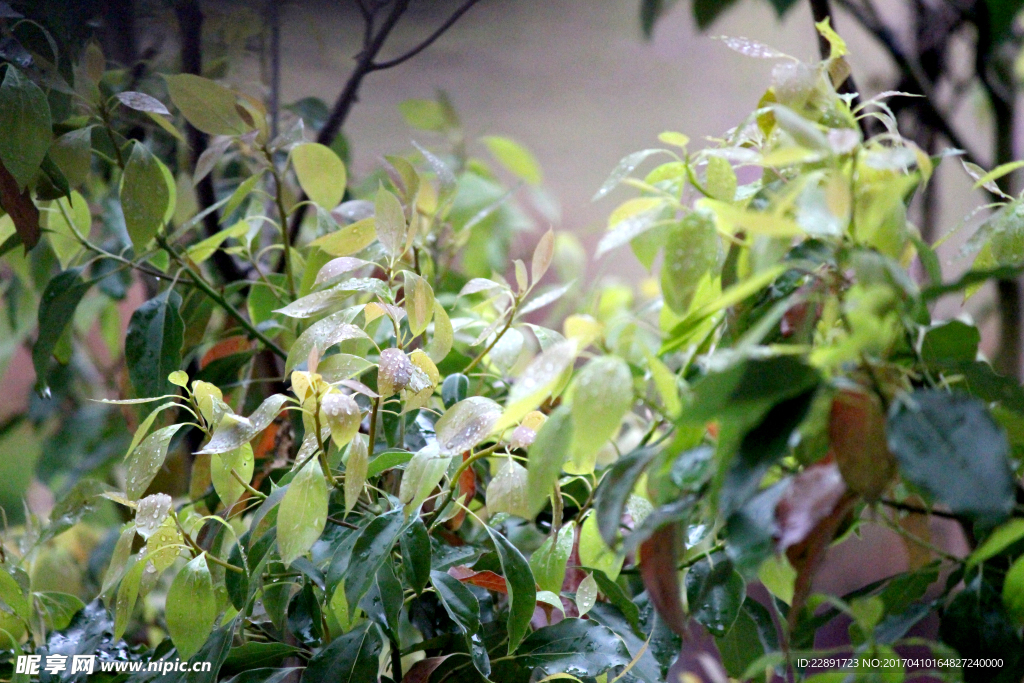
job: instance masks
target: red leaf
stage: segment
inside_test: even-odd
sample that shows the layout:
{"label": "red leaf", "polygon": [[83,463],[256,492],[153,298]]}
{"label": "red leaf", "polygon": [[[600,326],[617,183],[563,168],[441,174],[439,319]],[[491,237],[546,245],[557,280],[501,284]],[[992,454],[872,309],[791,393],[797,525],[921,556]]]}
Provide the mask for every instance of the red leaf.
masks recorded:
{"label": "red leaf", "polygon": [[30,189],[26,187],[24,191],[19,191],[18,183],[0,161],[0,204],[11,217],[17,233],[20,237],[26,252],[37,244],[40,238],[39,211],[31,199]]}
{"label": "red leaf", "polygon": [[432,657],[417,661],[409,669],[402,679],[402,683],[427,683],[432,673],[447,659],[453,655],[450,654],[442,657]]}
{"label": "red leaf", "polygon": [[847,488],[836,462],[830,462],[809,467],[791,479],[789,487],[777,504],[775,512],[779,531],[778,548],[784,551],[797,573],[790,613],[790,625],[795,624],[810,592],[813,578],[839,528],[853,508],[858,496]]}
{"label": "red leaf", "polygon": [[448,574],[453,577],[462,582],[474,585],[493,591],[507,594],[508,590],[505,578],[491,571],[487,570],[481,572],[477,572],[464,565],[459,565],[449,569]]}
{"label": "red leaf", "polygon": [[660,616],[672,630],[685,639],[689,639],[688,619],[681,604],[677,565],[677,546],[679,535],[679,523],[672,523],[659,528],[640,547],[640,571],[643,582],[652,603]]}
{"label": "red leaf", "polygon": [[200,362],[200,369],[204,368],[214,361],[237,353],[241,353],[249,350],[252,346],[248,339],[243,336],[233,336],[219,342],[210,348],[202,358]]}

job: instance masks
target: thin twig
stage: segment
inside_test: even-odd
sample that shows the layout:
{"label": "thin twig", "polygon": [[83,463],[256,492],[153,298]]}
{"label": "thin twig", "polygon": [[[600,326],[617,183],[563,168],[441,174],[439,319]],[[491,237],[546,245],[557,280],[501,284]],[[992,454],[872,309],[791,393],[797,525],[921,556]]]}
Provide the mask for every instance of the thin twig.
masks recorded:
{"label": "thin twig", "polygon": [[431,45],[460,19],[462,15],[469,11],[479,0],[466,0],[459,8],[428,37],[418,45],[402,55],[396,58],[382,62],[373,62],[371,71],[382,70],[397,66],[414,57]]}

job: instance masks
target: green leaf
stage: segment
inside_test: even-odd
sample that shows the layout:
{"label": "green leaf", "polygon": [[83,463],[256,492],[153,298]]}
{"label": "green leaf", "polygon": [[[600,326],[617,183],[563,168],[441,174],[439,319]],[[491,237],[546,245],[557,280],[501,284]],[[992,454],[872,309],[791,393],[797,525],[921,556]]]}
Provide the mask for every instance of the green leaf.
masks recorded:
{"label": "green leaf", "polygon": [[491,675],[491,667],[487,651],[482,639],[477,634],[480,629],[480,610],[478,601],[471,591],[458,580],[444,572],[430,571],[430,580],[445,610],[463,633],[474,666],[485,678]]}
{"label": "green leaf", "polygon": [[713,221],[704,214],[692,212],[669,228],[665,242],[665,254],[661,274],[661,287],[666,305],[678,314],[683,315],[689,310],[692,299],[703,277],[718,265],[720,248],[718,234]]}
{"label": "green leaf", "polygon": [[215,234],[192,245],[187,250],[188,257],[197,265],[207,260],[220,248],[224,241],[230,238],[240,239],[248,233],[250,225],[243,220],[230,227],[219,231]]}
{"label": "green leaf", "polygon": [[315,348],[321,356],[327,349],[336,344],[353,339],[368,339],[366,333],[356,325],[350,324],[355,315],[353,311],[346,309],[330,315],[314,323],[301,334],[289,350],[288,358],[285,365],[285,373],[289,374],[295,365],[307,361],[310,352]]}
{"label": "green leaf", "polygon": [[706,174],[706,191],[714,198],[722,201],[731,202],[735,199],[737,180],[735,173],[730,163],[724,158],[717,156],[710,156],[708,160]]}
{"label": "green leaf", "polygon": [[400,538],[400,544],[402,559],[406,582],[419,594],[423,589],[430,577],[431,563],[431,549],[430,538],[422,520],[416,519],[402,534]]}
{"label": "green leaf", "polygon": [[126,630],[137,600],[143,572],[147,563],[144,558],[138,558],[122,579],[117,594],[115,604],[115,619],[114,636],[115,640],[121,640]]}
{"label": "green leaf", "polygon": [[405,506],[405,511],[407,515],[418,508],[439,483],[447,470],[452,459],[451,455],[440,455],[438,445],[434,443],[426,446],[418,451],[409,462],[403,474],[399,492],[399,499]]}
{"label": "green leaf", "polygon": [[586,577],[582,580],[577,588],[576,596],[575,598],[578,612],[580,617],[584,616],[595,606],[598,590],[597,583],[593,576],[593,573],[588,573]]}
{"label": "green leaf", "polygon": [[26,621],[30,620],[33,615],[29,599],[25,594],[22,587],[14,577],[5,569],[0,569],[0,599],[17,616]]}
{"label": "green leaf", "polygon": [[236,106],[238,99],[233,91],[205,78],[190,74],[177,74],[164,77],[166,81],[171,100],[190,124],[197,129],[210,135],[242,135],[250,129],[239,114]]}
{"label": "green leaf", "polygon": [[1018,623],[1024,622],[1024,556],[1016,560],[1007,572],[1004,581],[1002,593],[1003,606],[1015,618]]}
{"label": "green leaf", "polygon": [[509,645],[508,650],[509,654],[514,653],[528,630],[536,604],[536,585],[528,562],[518,549],[509,542],[507,538],[494,529],[487,527],[487,531],[494,544],[508,589],[509,601],[509,613],[506,624]]}
{"label": "green leaf", "polygon": [[316,143],[303,143],[294,147],[291,152],[291,160],[300,185],[307,196],[315,203],[327,210],[333,209],[340,203],[345,191],[347,180],[345,165],[335,152],[323,145]]}
{"label": "green leaf", "polygon": [[574,341],[565,341],[555,344],[540,353],[523,371],[517,379],[510,392],[506,403],[506,407],[494,429],[499,432],[517,423],[529,412],[535,409],[546,399],[563,386],[567,375],[571,374],[573,361],[576,359],[577,345]]}
{"label": "green leaf", "polygon": [[549,535],[541,546],[532,553],[529,561],[532,573],[540,590],[560,593],[566,572],[567,563],[574,544],[575,532],[575,525],[570,522],[553,535]]}
{"label": "green leaf", "polygon": [[215,490],[226,508],[230,508],[244,494],[245,488],[232,474],[233,470],[245,484],[251,481],[255,465],[253,450],[250,444],[246,443],[241,446],[225,453],[212,454],[210,463],[211,479]]}
{"label": "green leaf", "polygon": [[136,142],[126,163],[121,182],[120,196],[126,227],[136,253],[141,254],[163,225],[169,208],[173,206],[171,192],[166,181],[169,172],[160,160],[143,144]]}
{"label": "green leaf", "polygon": [[670,154],[667,150],[656,148],[652,148],[632,153],[621,159],[615,168],[592,199],[592,201],[596,201],[602,198],[608,194],[614,189],[645,160],[649,157],[655,154]]}
{"label": "green leaf", "polygon": [[91,148],[92,125],[66,133],[55,140],[49,150],[50,157],[72,186],[81,186],[87,179],[90,171],[92,147]]}
{"label": "green leaf", "polygon": [[377,237],[390,257],[396,258],[404,252],[408,229],[404,211],[400,202],[395,195],[381,186],[378,190],[375,201],[375,227]]}
{"label": "green leaf", "polygon": [[210,571],[207,565],[205,554],[200,554],[181,569],[168,590],[166,601],[166,620],[168,631],[181,659],[188,659],[200,649],[212,631],[218,612],[218,608]]}
{"label": "green leaf", "polygon": [[568,455],[573,439],[574,426],[572,416],[567,406],[561,406],[554,411],[542,425],[528,451],[527,477],[528,485],[527,493],[529,509],[532,518],[543,509],[548,499],[552,495],[564,462]]}
{"label": "green leaf", "polygon": [[622,640],[606,627],[589,620],[570,618],[534,632],[522,642],[515,662],[528,669],[539,668],[547,674],[562,672],[571,672],[576,675],[591,678],[598,676],[614,667],[627,665],[632,660]]}
{"label": "green leaf", "polygon": [[603,571],[612,582],[618,578],[624,559],[605,543],[598,528],[597,514],[589,514],[581,525],[578,551],[581,565],[590,569]]}
{"label": "green leaf", "polygon": [[402,450],[389,450],[381,453],[374,457],[369,463],[367,471],[367,478],[370,479],[385,471],[408,463],[413,458],[413,453]]}
{"label": "green leaf", "polygon": [[734,569],[731,563],[720,555],[713,558],[705,558],[690,567],[686,575],[685,583],[690,614],[714,635],[720,637],[727,633],[737,618],[746,595],[746,585],[744,580]]}
{"label": "green leaf", "polygon": [[184,424],[174,424],[156,431],[151,434],[138,445],[128,456],[126,460],[126,492],[129,500],[138,500],[145,492],[163,465],[171,439]]}
{"label": "green leaf", "polygon": [[303,683],[360,683],[374,680],[377,676],[379,655],[382,649],[383,641],[376,626],[371,621],[366,621],[352,631],[336,639],[310,659],[302,677]]}
{"label": "green leaf", "polygon": [[968,557],[968,566],[972,566],[985,561],[1000,554],[1007,548],[1024,538],[1024,519],[1014,518],[994,530],[974,552]]}
{"label": "green leaf", "polygon": [[72,320],[78,304],[93,283],[84,281],[81,276],[83,268],[79,267],[62,272],[52,278],[46,287],[40,300],[38,312],[38,334],[32,350],[33,365],[36,373],[36,390],[42,392],[47,390],[47,379],[49,372],[50,359],[65,330]]}
{"label": "green leaf", "polygon": [[602,479],[595,494],[594,506],[596,523],[601,536],[609,547],[613,546],[617,541],[624,511],[639,478],[652,460],[659,452],[655,449],[640,449],[620,457]]}
{"label": "green leaf", "polygon": [[491,154],[499,163],[516,176],[531,185],[539,185],[543,179],[542,172],[536,159],[531,152],[518,143],[508,138],[495,136],[486,136],[481,139]]}
{"label": "green leaf", "polygon": [[326,480],[319,461],[315,458],[310,458],[308,462],[301,468],[292,480],[281,502],[278,514],[277,533],[278,546],[282,561],[287,567],[295,559],[305,554],[319,538],[326,524],[328,511],[328,492]]}
{"label": "green leaf", "polygon": [[447,123],[443,108],[440,103],[434,100],[420,99],[411,99],[401,102],[397,107],[408,125],[421,130],[440,131],[446,127]]}
{"label": "green leaf", "polygon": [[741,678],[748,667],[767,653],[777,650],[778,646],[775,626],[769,613],[760,603],[748,597],[744,601],[737,618],[732,627],[725,636],[717,638],[716,642],[726,671],[731,677]]}
{"label": "green leaf", "polygon": [[453,345],[454,333],[452,324],[448,315],[441,303],[435,300],[433,306],[433,319],[434,325],[433,334],[427,348],[428,355],[433,362],[439,363],[447,357]]}
{"label": "green leaf", "polygon": [[578,372],[570,391],[571,408],[574,424],[587,427],[573,430],[571,466],[565,469],[574,474],[588,474],[593,471],[598,450],[619,433],[622,420],[633,404],[633,387],[632,376],[626,362],[614,356],[603,356],[592,360]]}
{"label": "green leaf", "polygon": [[376,622],[390,639],[395,641],[399,641],[399,620],[404,598],[402,586],[395,575],[394,567],[391,561],[386,561],[378,568],[373,585],[361,601],[360,606],[372,620]]}
{"label": "green leaf", "polygon": [[360,435],[355,435],[350,446],[344,474],[344,496],[346,512],[350,512],[355,506],[363,490],[367,477],[369,463],[366,443]]}
{"label": "green leaf", "polygon": [[486,504],[488,515],[494,515],[500,513],[505,513],[527,519],[532,519],[531,511],[527,503],[528,484],[527,479],[527,470],[509,457],[503,459],[492,479],[488,484],[486,492]]}
{"label": "green leaf", "polygon": [[344,575],[344,591],[348,605],[357,605],[370,587],[380,566],[389,556],[404,527],[404,518],[401,510],[396,509],[383,515],[378,516],[361,532],[352,549],[350,562]]}
{"label": "green leaf", "polygon": [[170,373],[179,369],[182,361],[181,350],[184,333],[184,323],[179,312],[182,300],[178,293],[170,288],[140,306],[133,314],[129,324],[125,341],[125,357],[130,379],[138,396],[155,396],[172,393],[174,388],[167,379]]}
{"label": "green leaf", "polygon": [[405,299],[404,306],[410,330],[414,336],[418,336],[425,331],[433,316],[435,308],[435,298],[433,290],[427,280],[409,271],[404,271],[404,285]]}
{"label": "green leaf", "polygon": [[198,454],[205,454],[224,453],[238,448],[251,440],[268,426],[277,417],[285,403],[290,400],[287,396],[280,394],[273,394],[265,399],[257,409],[247,419],[233,414],[227,414],[222,416],[212,438]]}
{"label": "green leaf", "polygon": [[357,253],[372,243],[377,239],[376,222],[374,217],[368,217],[320,237],[312,241],[309,246],[318,248],[330,256],[341,257]]}
{"label": "green leaf", "polygon": [[501,414],[501,407],[491,399],[480,396],[474,396],[458,402],[446,411],[434,426],[440,453],[447,455],[459,455],[480,443],[490,435]]}
{"label": "green leaf", "polygon": [[0,160],[17,182],[20,190],[32,183],[52,142],[51,115],[46,96],[36,84],[24,77],[18,69],[8,63],[7,71],[0,88]]}
{"label": "green leaf", "polygon": [[242,204],[252,193],[257,184],[262,177],[264,171],[260,171],[250,176],[240,183],[235,189],[224,206],[222,214],[224,220],[228,219]]}
{"label": "green leaf", "polygon": [[76,613],[85,607],[84,603],[76,596],[60,592],[45,591],[34,594],[40,605],[42,615],[49,630],[59,631],[67,628]]}
{"label": "green leaf", "polygon": [[1007,518],[1014,505],[1014,480],[1008,459],[1009,447],[1005,435],[995,422],[984,403],[968,395],[929,390],[918,390],[897,405],[889,418],[887,429],[889,448],[897,458],[903,477],[949,507],[955,514],[962,514],[988,525],[996,524]]}
{"label": "green leaf", "polygon": [[934,364],[949,363],[966,363],[973,362],[976,357],[981,337],[977,327],[958,320],[952,320],[932,327],[926,331],[921,344],[921,356],[925,362]]}

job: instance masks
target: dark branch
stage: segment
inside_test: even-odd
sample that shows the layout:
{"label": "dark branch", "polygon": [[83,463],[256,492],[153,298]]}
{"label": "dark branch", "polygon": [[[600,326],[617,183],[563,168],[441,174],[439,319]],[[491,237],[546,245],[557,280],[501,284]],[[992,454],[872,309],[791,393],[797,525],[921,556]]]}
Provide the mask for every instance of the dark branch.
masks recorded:
{"label": "dark branch", "polygon": [[972,151],[960,136],[952,127],[947,118],[935,105],[933,87],[922,74],[920,68],[915,65],[900,46],[898,40],[889,27],[851,0],[837,0],[842,8],[847,11],[882,45],[915,90],[914,94],[922,95],[921,104],[933,120],[938,130],[949,142],[952,146],[964,151],[964,158],[979,165],[983,165],[978,155]]}
{"label": "dark branch", "polygon": [[[335,103],[330,115],[318,134],[317,142],[329,146],[346,121],[352,107],[358,99],[358,92],[363,80],[367,74],[396,66],[412,58],[427,48],[456,23],[478,0],[467,0],[436,30],[422,42],[408,52],[394,59],[383,62],[375,61],[387,39],[410,4],[410,0],[395,0],[379,29],[375,30],[373,25],[376,11],[379,6],[369,9],[365,0],[355,0],[365,22],[363,46],[354,69]],[[309,204],[303,204],[296,210],[289,228],[289,239],[295,241]]]}
{"label": "dark branch", "polygon": [[429,36],[417,46],[399,57],[386,61],[373,63],[372,70],[381,70],[394,67],[414,57],[427,48],[432,44],[451,27],[480,0],[466,0],[456,11]]}
{"label": "dark branch", "polygon": [[936,517],[958,521],[964,521],[966,517],[952,513],[933,509],[929,510],[924,508],[890,500],[882,499],[879,502],[888,507],[909,513]]}

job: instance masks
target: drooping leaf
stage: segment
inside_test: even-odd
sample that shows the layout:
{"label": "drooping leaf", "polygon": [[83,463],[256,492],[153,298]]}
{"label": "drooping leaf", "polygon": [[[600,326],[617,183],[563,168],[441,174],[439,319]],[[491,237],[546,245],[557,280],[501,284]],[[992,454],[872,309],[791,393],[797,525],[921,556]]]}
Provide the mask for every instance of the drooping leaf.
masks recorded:
{"label": "drooping leaf", "polygon": [[[247,484],[251,482],[255,464],[253,450],[250,444],[246,443],[235,449],[224,453],[212,454],[210,462],[211,478],[214,488],[226,508],[230,509],[246,490],[239,479]],[[237,480],[232,472],[238,475]]]}
{"label": "drooping leaf", "polygon": [[626,361],[613,356],[603,356],[590,361],[576,376],[570,391],[573,420],[576,425],[586,425],[585,429],[574,429],[570,462],[566,467],[566,471],[576,474],[588,474],[593,471],[598,450],[610,439],[618,435],[623,418],[633,404],[632,376]]}
{"label": "drooping leaf", "polygon": [[528,484],[527,479],[527,470],[511,458],[506,458],[499,466],[497,471],[489,483],[486,492],[486,504],[489,515],[505,513],[527,519],[531,518],[530,509],[527,502]]}
{"label": "drooping leaf", "polygon": [[166,620],[169,633],[181,659],[187,659],[197,652],[206,641],[214,625],[218,610],[211,574],[207,565],[205,554],[200,554],[182,568],[172,583],[167,594]]}
{"label": "drooping leaf", "polygon": [[320,536],[326,524],[328,509],[328,493],[327,484],[319,461],[315,458],[310,458],[309,462],[302,467],[292,480],[281,502],[277,522],[277,539],[282,562],[287,566],[294,560],[307,552]]}
{"label": "drooping leaf", "polygon": [[173,389],[168,377],[170,373],[179,369],[182,361],[181,350],[185,327],[180,314],[182,299],[176,291],[169,288],[160,294],[141,305],[132,315],[125,341],[125,358],[132,384],[138,396],[156,396],[171,393]]}
{"label": "drooping leaf", "polygon": [[405,301],[404,306],[411,333],[419,335],[425,331],[433,316],[435,307],[435,298],[433,290],[427,280],[412,272],[404,271],[404,283]]}
{"label": "drooping leaf", "polygon": [[[46,95],[36,84],[22,75],[21,71],[9,64],[4,78],[0,86],[0,130],[3,134],[0,138],[0,161],[17,183],[19,192],[32,183],[52,141],[51,114]],[[25,245],[32,246],[20,229]]]}
{"label": "drooping leaf", "polygon": [[567,407],[560,407],[552,413],[537,432],[535,439],[529,448],[528,462],[527,491],[529,510],[532,517],[541,511],[553,491],[563,464],[568,456],[573,439],[574,426],[571,414]]}
{"label": "drooping leaf", "polygon": [[464,635],[474,665],[483,676],[488,677],[491,671],[490,661],[482,640],[477,634],[480,629],[480,613],[479,602],[472,592],[458,580],[443,572],[431,571],[430,579],[445,610]]}
{"label": "drooping leaf", "polygon": [[656,449],[639,449],[623,456],[614,463],[606,476],[604,476],[596,492],[594,505],[597,525],[606,544],[612,546],[617,542],[623,514],[628,500],[639,478],[647,466],[658,453]]}
{"label": "drooping leaf", "polygon": [[289,401],[288,397],[282,394],[273,394],[265,399],[257,409],[247,418],[231,414],[223,415],[218,424],[211,439],[198,454],[205,454],[224,453],[235,449],[250,441],[258,434],[268,427],[281,411],[283,406]]}
{"label": "drooping leaf", "polygon": [[921,390],[913,393],[895,409],[889,418],[887,430],[890,450],[896,455],[903,477],[948,506],[952,511],[991,525],[1004,521],[1014,504],[1013,479],[1008,459],[1009,447],[1004,434],[995,422],[984,403],[968,395],[936,391]]}
{"label": "drooping leaf", "polygon": [[136,253],[141,254],[149,243],[164,224],[169,209],[173,208],[171,191],[166,180],[170,173],[160,160],[143,144],[135,143],[126,162],[121,184],[120,196],[126,227]]}
{"label": "drooping leaf", "polygon": [[391,258],[399,257],[405,248],[408,226],[402,206],[397,197],[392,193],[381,187],[378,191],[375,202],[375,226],[377,237]]}
{"label": "drooping leaf", "polygon": [[404,526],[404,518],[401,510],[397,509],[375,518],[361,533],[355,543],[351,552],[351,558],[345,574],[344,592],[349,605],[357,605],[370,586],[380,566],[389,555]]}
{"label": "drooping leaf", "polygon": [[687,624],[688,618],[681,605],[677,565],[679,534],[678,524],[668,524],[659,528],[640,547],[640,564],[641,576],[650,599],[661,619],[677,634],[686,639],[689,632]]}
{"label": "drooping leaf", "polygon": [[507,619],[508,647],[509,654],[514,653],[528,630],[536,602],[536,584],[528,562],[522,554],[507,538],[497,531],[488,527],[487,531],[494,545],[507,583],[509,598],[509,614]]}
{"label": "drooping leaf", "polygon": [[430,537],[422,520],[417,519],[401,534],[400,541],[402,559],[406,582],[418,593],[425,587],[430,578],[431,562],[431,550]]}
{"label": "drooping leaf", "polygon": [[363,490],[367,477],[369,465],[367,446],[361,435],[355,437],[351,444],[345,470],[344,485],[345,512],[350,512],[355,506]]}
{"label": "drooping leaf", "polygon": [[576,603],[579,616],[582,617],[588,613],[595,605],[598,591],[597,583],[593,576],[593,573],[588,573],[586,577],[582,580],[577,588],[576,597]]}
{"label": "drooping leaf", "polygon": [[301,187],[310,199],[324,209],[331,210],[341,202],[347,182],[345,165],[333,150],[319,143],[303,143],[294,147],[291,152],[291,160]]}
{"label": "drooping leaf", "polygon": [[40,300],[38,312],[38,335],[32,350],[33,365],[36,373],[36,386],[38,392],[46,390],[51,357],[67,327],[71,323],[75,310],[93,282],[82,281],[82,268],[74,268],[57,274],[47,285]]}
{"label": "drooping leaf", "polygon": [[406,514],[410,513],[418,508],[440,482],[446,471],[452,459],[452,455],[444,455],[439,452],[437,442],[426,446],[413,455],[406,468],[402,478],[399,493],[399,499],[405,506]]}

